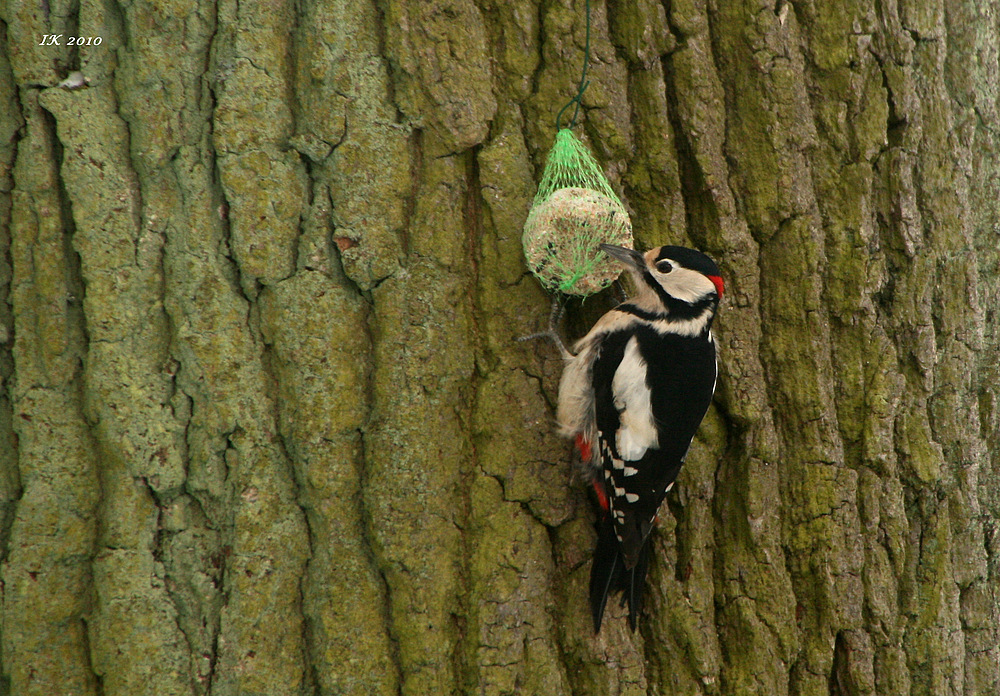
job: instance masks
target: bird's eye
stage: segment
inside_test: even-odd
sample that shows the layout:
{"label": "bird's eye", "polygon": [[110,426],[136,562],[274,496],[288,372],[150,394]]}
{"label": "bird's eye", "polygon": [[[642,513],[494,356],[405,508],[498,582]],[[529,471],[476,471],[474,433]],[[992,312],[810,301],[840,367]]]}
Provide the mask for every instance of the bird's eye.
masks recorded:
{"label": "bird's eye", "polygon": [[673,266],[671,262],[666,260],[662,260],[656,263],[656,269],[661,273],[667,274],[673,270]]}

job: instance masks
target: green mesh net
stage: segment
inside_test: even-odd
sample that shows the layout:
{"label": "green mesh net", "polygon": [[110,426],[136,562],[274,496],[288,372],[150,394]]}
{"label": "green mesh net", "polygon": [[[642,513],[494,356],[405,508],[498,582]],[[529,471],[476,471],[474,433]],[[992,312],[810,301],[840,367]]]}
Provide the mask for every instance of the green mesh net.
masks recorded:
{"label": "green mesh net", "polygon": [[602,243],[632,247],[633,243],[630,219],[623,205],[611,188],[599,165],[584,145],[575,137],[570,129],[562,129],[557,134],[555,142],[547,158],[541,181],[523,230],[522,244],[529,268],[547,290],[582,296],[591,295],[608,286],[622,271],[621,265],[608,258],[599,248]]}

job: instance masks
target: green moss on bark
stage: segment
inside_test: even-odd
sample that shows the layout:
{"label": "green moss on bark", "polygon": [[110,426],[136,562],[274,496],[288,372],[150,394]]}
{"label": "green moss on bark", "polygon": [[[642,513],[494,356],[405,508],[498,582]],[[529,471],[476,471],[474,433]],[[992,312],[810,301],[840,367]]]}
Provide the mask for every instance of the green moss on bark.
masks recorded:
{"label": "green moss on bark", "polygon": [[[631,210],[640,244],[689,243],[719,259],[727,288],[713,334],[720,350],[719,394],[658,523],[646,614],[632,635],[616,603],[595,638],[586,601],[594,510],[551,417],[561,362],[549,345],[513,341],[543,325],[549,301],[524,268],[519,237],[559,109],[574,94],[585,44],[584,4],[436,0],[417,9],[395,0],[157,5],[139,0],[122,5],[3,6],[0,28],[0,297],[0,574],[3,578],[0,692],[46,694],[635,693],[857,695],[995,694],[998,689],[998,428],[997,248],[996,26],[983,3],[753,2],[592,3],[590,78],[577,126]],[[570,308],[566,332],[575,338],[613,299]],[[101,35],[100,46],[38,46],[44,34]],[[79,89],[55,88],[74,69],[88,79]]]}

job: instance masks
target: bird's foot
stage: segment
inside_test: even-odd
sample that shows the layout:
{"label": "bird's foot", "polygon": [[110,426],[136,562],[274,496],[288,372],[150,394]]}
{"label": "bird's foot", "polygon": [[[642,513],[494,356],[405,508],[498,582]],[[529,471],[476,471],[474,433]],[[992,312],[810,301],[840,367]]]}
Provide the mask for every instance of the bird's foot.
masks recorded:
{"label": "bird's foot", "polygon": [[553,341],[563,358],[567,360],[576,356],[567,349],[558,332],[558,324],[562,317],[564,310],[564,306],[554,296],[552,303],[547,330],[516,338],[517,342],[522,342],[542,338],[547,338]]}

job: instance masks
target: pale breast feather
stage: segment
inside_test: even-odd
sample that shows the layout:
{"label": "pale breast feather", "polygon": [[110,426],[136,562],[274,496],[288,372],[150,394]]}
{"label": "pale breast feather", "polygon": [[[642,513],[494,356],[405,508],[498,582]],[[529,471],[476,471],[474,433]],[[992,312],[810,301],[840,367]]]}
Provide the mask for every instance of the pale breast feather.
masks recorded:
{"label": "pale breast feather", "polygon": [[609,334],[620,331],[636,321],[635,317],[617,310],[613,310],[603,315],[587,334],[574,345],[574,356],[565,363],[559,387],[557,417],[560,434],[566,437],[572,437],[578,434],[583,435],[587,441],[592,442],[596,439],[596,420],[592,369],[601,352],[602,344]]}
{"label": "pale breast feather", "polygon": [[560,432],[563,436],[570,437],[581,434],[590,442],[594,441],[595,425],[594,393],[591,381],[591,369],[599,348],[594,340],[586,342],[582,341],[576,345],[577,352],[573,358],[567,361],[562,374],[559,387],[557,416]]}

